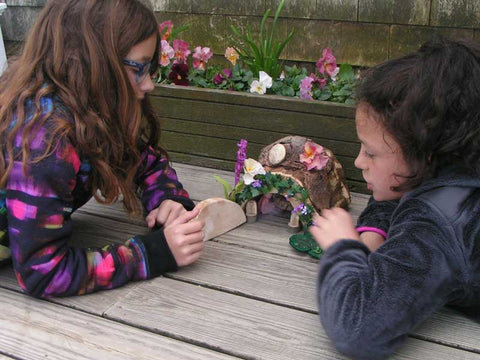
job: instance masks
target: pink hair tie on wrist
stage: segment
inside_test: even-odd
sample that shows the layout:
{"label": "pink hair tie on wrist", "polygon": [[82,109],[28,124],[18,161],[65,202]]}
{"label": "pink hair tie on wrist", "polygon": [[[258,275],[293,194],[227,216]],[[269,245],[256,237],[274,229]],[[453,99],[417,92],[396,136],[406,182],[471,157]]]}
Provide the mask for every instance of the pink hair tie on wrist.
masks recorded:
{"label": "pink hair tie on wrist", "polygon": [[386,239],[387,237],[387,233],[381,229],[374,227],[362,226],[364,227],[359,227],[355,230],[360,233],[365,232],[372,232],[376,233],[380,235]]}

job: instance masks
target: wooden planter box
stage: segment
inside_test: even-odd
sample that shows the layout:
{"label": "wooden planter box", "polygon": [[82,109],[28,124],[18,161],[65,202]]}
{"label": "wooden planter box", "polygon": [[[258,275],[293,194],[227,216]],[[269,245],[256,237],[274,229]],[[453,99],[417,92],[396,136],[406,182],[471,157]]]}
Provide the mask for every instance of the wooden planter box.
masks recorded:
{"label": "wooden planter box", "polygon": [[154,107],[162,122],[161,143],[169,152],[173,161],[213,168],[233,171],[236,159],[237,143],[243,138],[248,140],[248,157],[256,158],[263,147],[287,135],[298,135],[305,136],[332,150],[343,166],[350,190],[356,192],[368,192],[360,171],[354,167],[353,163],[360,146],[356,135],[354,117],[355,111],[353,106],[328,102],[310,101],[280,96],[251,94],[171,85],[157,85],[151,98]]}

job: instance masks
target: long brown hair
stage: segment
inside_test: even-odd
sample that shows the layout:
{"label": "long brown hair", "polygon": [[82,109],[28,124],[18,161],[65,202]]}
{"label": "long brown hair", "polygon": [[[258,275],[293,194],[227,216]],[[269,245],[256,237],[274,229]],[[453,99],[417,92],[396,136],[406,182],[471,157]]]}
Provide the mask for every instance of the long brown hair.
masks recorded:
{"label": "long brown hair", "polygon": [[[165,157],[167,153],[157,145],[160,132],[157,120],[147,97],[140,103],[136,98],[121,60],[134,45],[158,33],[157,21],[152,11],[138,0],[48,0],[29,34],[20,57],[14,61],[0,79],[0,140],[4,150],[0,152],[0,188],[5,187],[13,163],[14,153],[14,138],[22,130],[21,158],[25,171],[30,153],[30,143],[48,117],[41,114],[40,98],[54,93],[70,112],[73,118],[73,123],[58,118],[49,137],[50,141],[44,154],[37,161],[49,155],[59,138],[69,137],[78,152],[89,159],[92,166],[92,193],[100,202],[109,203],[123,195],[125,208],[131,213],[138,212],[140,207],[134,188],[134,177],[140,162],[139,139],[143,138]],[[30,99],[36,104],[36,110],[32,118],[27,124],[25,102]],[[15,127],[9,127],[15,113],[16,117]],[[103,197],[97,196],[98,189]]]}

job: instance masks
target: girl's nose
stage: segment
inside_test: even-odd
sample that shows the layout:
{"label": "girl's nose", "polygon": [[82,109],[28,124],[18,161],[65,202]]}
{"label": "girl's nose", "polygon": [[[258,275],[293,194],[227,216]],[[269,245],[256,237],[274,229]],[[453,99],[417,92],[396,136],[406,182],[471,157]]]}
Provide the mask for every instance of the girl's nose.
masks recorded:
{"label": "girl's nose", "polygon": [[146,93],[151,92],[154,88],[154,84],[152,78],[149,76],[148,75],[142,83],[141,86],[141,90]]}
{"label": "girl's nose", "polygon": [[361,148],[357,156],[354,161],[354,166],[359,169],[363,170],[365,167],[362,154],[362,151]]}

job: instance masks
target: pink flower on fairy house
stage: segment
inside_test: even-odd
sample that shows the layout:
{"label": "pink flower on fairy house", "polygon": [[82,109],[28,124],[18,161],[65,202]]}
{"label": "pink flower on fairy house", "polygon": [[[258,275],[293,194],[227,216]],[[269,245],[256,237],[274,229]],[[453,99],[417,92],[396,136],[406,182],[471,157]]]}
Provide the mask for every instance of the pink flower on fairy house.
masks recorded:
{"label": "pink flower on fairy house", "polygon": [[303,147],[303,153],[300,154],[300,161],[306,166],[307,170],[315,169],[319,170],[323,169],[328,162],[329,157],[323,153],[324,149],[322,146],[308,140]]}

